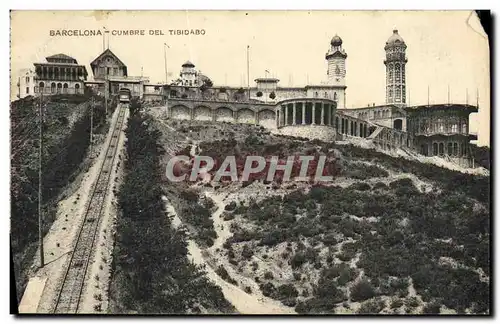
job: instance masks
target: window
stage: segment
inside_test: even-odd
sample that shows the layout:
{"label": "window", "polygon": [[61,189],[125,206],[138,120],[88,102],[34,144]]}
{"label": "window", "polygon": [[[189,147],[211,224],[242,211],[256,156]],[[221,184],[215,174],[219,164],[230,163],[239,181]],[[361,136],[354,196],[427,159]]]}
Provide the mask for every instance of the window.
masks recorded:
{"label": "window", "polygon": [[462,133],[465,134],[467,133],[467,124],[463,123],[465,124],[462,124]]}
{"label": "window", "polygon": [[337,94],[335,91],[334,96],[334,101],[338,100],[337,99]]}
{"label": "window", "polygon": [[29,87],[26,87],[26,94],[29,94]]}
{"label": "window", "polygon": [[318,95],[318,92],[315,92],[315,96],[317,99]]}
{"label": "window", "polygon": [[115,67],[113,69],[113,75],[118,75],[118,69],[119,68]]}
{"label": "window", "polygon": [[108,67],[106,69],[106,74],[109,75],[110,75],[111,69],[112,68]]}
{"label": "window", "polygon": [[458,156],[458,144],[459,143],[455,142],[453,144],[453,155]]}
{"label": "window", "polygon": [[433,143],[433,156],[437,156],[438,154],[438,145],[437,143]]}
{"label": "window", "polygon": [[447,153],[448,155],[452,155],[453,149],[453,143],[449,142],[448,141],[447,149]]}
{"label": "window", "polygon": [[28,77],[26,77],[26,83],[29,83],[30,78]]}
{"label": "window", "polygon": [[458,131],[458,125],[456,124],[452,124],[451,131],[453,133],[457,133]]}
{"label": "window", "polygon": [[400,82],[401,72],[400,65],[398,64],[396,64],[395,69],[395,80],[396,82]]}
{"label": "window", "polygon": [[324,94],[324,98],[328,98],[328,94],[326,91]]}

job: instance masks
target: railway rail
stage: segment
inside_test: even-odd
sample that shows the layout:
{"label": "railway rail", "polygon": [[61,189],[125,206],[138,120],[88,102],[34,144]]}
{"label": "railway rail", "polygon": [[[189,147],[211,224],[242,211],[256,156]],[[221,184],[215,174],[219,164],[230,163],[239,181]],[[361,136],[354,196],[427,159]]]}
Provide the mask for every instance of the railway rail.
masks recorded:
{"label": "railway rail", "polygon": [[56,313],[77,313],[79,308],[87,274],[88,267],[93,254],[95,242],[107,195],[111,179],[112,168],[118,151],[118,145],[125,118],[126,105],[119,105],[119,114],[113,130],[111,138],[106,149],[104,159],[101,164],[97,178],[92,187],[89,200],[87,202],[82,223],[81,223],[74,247],[59,291],[53,312]]}

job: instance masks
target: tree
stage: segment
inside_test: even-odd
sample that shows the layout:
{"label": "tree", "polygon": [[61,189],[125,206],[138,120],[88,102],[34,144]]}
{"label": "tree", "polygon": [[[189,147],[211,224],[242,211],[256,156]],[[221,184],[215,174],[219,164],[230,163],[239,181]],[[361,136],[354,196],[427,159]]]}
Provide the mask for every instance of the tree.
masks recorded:
{"label": "tree", "polygon": [[272,99],[275,99],[276,97],[276,95],[274,91],[272,92],[271,92],[269,96],[271,100]]}

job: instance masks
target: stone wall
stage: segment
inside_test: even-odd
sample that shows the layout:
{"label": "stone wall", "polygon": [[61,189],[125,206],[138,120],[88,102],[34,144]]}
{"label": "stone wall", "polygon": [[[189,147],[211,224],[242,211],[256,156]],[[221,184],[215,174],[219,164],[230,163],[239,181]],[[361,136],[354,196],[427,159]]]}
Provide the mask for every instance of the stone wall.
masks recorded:
{"label": "stone wall", "polygon": [[328,142],[335,141],[336,135],[336,131],[334,127],[321,125],[294,125],[292,126],[285,126],[280,128],[279,131],[280,134],[291,136],[302,137],[310,139],[316,139]]}

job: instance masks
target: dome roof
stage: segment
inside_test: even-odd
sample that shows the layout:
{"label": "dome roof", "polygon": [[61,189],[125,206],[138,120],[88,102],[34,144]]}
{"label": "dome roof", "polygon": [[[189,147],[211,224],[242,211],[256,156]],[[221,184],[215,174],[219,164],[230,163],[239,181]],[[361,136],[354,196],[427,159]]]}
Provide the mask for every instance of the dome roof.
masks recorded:
{"label": "dome roof", "polygon": [[184,67],[195,67],[195,65],[188,60],[189,61],[187,61],[181,66]]}
{"label": "dome roof", "polygon": [[388,45],[401,45],[405,44],[405,43],[402,37],[398,34],[398,30],[394,28],[393,33],[389,38],[386,43]]}
{"label": "dome roof", "polygon": [[336,35],[332,38],[331,43],[331,45],[334,46],[338,46],[342,45],[342,41],[343,42],[341,38],[337,35]]}

